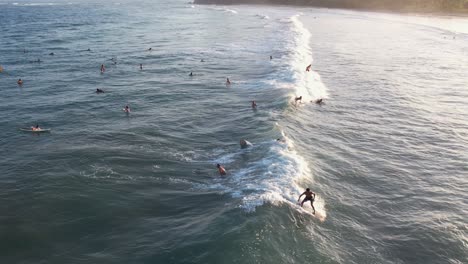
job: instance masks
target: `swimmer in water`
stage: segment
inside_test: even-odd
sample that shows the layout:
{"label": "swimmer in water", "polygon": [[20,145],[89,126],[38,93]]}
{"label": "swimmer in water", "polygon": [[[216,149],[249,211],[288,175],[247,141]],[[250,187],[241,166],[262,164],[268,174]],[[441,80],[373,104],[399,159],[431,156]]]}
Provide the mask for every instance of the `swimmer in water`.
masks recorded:
{"label": "swimmer in water", "polygon": [[270,60],[274,59],[273,58],[270,54]]}
{"label": "swimmer in water", "polygon": [[257,107],[257,105],[255,101],[252,101],[251,104],[252,109],[256,109]]}
{"label": "swimmer in water", "polygon": [[188,75],[192,77],[193,76],[193,72],[189,72],[191,73]]}
{"label": "swimmer in water", "polygon": [[251,143],[244,139],[241,139],[240,141],[240,145],[242,149],[246,148],[252,145]]}
{"label": "swimmer in water", "polygon": [[224,168],[224,167],[219,164],[217,164],[217,167],[219,172],[221,176],[225,176],[227,174],[225,169]]}
{"label": "swimmer in water", "polygon": [[105,92],[101,89],[97,88],[96,91],[96,93],[103,93]]}
{"label": "swimmer in water", "polygon": [[123,110],[125,113],[130,113],[131,110],[130,109],[128,105],[127,104]]}
{"label": "swimmer in water", "polygon": [[22,87],[23,81],[22,79],[18,79],[17,83],[20,87],[21,85]]}
{"label": "swimmer in water", "polygon": [[50,52],[52,53],[50,53],[48,54],[52,56],[55,55],[54,52]]}
{"label": "swimmer in water", "polygon": [[231,83],[228,77],[226,80],[226,85],[230,85]]}
{"label": "swimmer in water", "polygon": [[143,67],[141,63],[140,66],[140,70],[143,70]]}
{"label": "swimmer in water", "polygon": [[321,104],[323,103],[323,99],[321,97],[319,100],[318,98],[315,102],[315,103],[320,105]]}
{"label": "swimmer in water", "polygon": [[148,51],[152,51],[152,50],[151,46],[148,50]]}
{"label": "swimmer in water", "polygon": [[101,64],[101,68],[100,69],[101,73],[104,73],[105,72],[105,68],[104,64]]}
{"label": "swimmer in water", "polygon": [[315,209],[313,204],[315,199],[316,194],[312,192],[311,192],[309,188],[307,188],[305,192],[300,195],[298,201],[299,202],[302,196],[305,195],[305,197],[303,201],[301,203],[301,208],[306,201],[310,201],[313,210],[313,214],[315,214]]}
{"label": "swimmer in water", "polygon": [[306,71],[309,72],[312,65],[310,64],[306,67]]}
{"label": "swimmer in water", "polygon": [[90,47],[89,49],[88,47],[87,51],[91,51]]}
{"label": "swimmer in water", "polygon": [[282,143],[286,143],[286,140],[283,138],[277,138],[276,141]]}

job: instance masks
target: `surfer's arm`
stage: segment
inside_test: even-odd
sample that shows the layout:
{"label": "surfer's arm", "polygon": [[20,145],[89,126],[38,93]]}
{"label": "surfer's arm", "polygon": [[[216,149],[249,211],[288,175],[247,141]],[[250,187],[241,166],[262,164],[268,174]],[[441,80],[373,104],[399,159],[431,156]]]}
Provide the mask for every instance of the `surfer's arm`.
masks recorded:
{"label": "surfer's arm", "polygon": [[300,201],[301,197],[306,194],[304,193],[306,192],[303,193],[299,196],[298,201]]}

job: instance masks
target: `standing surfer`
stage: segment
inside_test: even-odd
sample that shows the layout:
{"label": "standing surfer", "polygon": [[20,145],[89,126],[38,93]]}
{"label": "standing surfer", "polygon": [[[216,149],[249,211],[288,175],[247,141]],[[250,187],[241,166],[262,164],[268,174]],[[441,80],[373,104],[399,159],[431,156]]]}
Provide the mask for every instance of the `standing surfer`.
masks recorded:
{"label": "standing surfer", "polygon": [[302,196],[305,195],[305,197],[303,201],[301,203],[301,208],[306,201],[310,201],[313,210],[313,214],[315,214],[315,209],[313,204],[315,199],[316,194],[312,192],[311,192],[309,188],[307,188],[306,191],[299,196],[298,201],[299,202]]}

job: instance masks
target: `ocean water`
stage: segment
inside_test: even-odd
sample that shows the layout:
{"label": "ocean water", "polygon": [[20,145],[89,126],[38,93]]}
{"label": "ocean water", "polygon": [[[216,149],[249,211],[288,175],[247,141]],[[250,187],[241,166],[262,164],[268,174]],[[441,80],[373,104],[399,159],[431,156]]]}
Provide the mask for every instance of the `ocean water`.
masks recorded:
{"label": "ocean water", "polygon": [[[201,6],[181,1],[95,2],[91,1],[17,2],[1,0],[0,5],[0,53],[1,127],[0,194],[0,263],[388,263],[468,263],[468,31],[468,19],[462,17],[385,14],[309,8],[256,6]],[[307,203],[302,210],[296,199],[309,186],[317,195],[315,216]],[[18,130],[37,124],[53,131],[36,135]],[[215,165],[221,162],[228,172],[227,177],[218,176]],[[248,139],[254,146],[240,150],[239,139]],[[128,115],[121,110],[127,103],[133,111]],[[303,103],[293,104],[294,96],[303,96]],[[251,100],[257,101],[258,110],[250,108]],[[106,65],[106,73],[100,74],[100,64]],[[20,77],[25,83],[20,87],[15,83]],[[324,105],[312,103],[322,97]],[[96,95],[96,87],[106,91]],[[310,63],[313,71],[304,71]],[[286,143],[275,141],[282,136]]]}

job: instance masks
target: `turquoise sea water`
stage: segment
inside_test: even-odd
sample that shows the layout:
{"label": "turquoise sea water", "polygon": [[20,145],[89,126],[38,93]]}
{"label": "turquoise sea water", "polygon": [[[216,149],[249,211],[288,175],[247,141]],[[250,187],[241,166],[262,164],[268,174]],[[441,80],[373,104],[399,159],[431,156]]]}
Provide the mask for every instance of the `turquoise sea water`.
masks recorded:
{"label": "turquoise sea water", "polygon": [[[468,76],[468,20],[464,18],[385,14],[308,8],[253,6],[198,6],[183,1],[97,2],[0,2],[0,87],[2,94],[0,185],[0,263],[467,263],[468,255]],[[295,202],[307,186],[317,193],[315,217],[307,204],[303,210]],[[52,129],[51,133],[33,134],[18,130],[35,124]],[[220,178],[214,165],[222,163],[229,175]],[[254,147],[240,150],[239,139],[248,139]],[[303,104],[292,104],[294,96],[303,96]],[[127,115],[121,110],[127,103],[133,111]],[[252,99],[258,103],[258,110],[250,109]],[[310,102],[323,97],[323,106]],[[104,75],[99,72],[101,63],[107,67]],[[21,88],[15,83],[20,77],[25,82]],[[96,95],[96,87],[106,91]],[[304,72],[310,63],[313,71]],[[275,141],[282,136],[286,143]]]}

